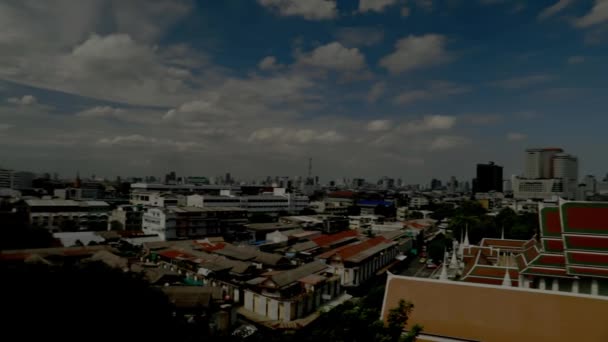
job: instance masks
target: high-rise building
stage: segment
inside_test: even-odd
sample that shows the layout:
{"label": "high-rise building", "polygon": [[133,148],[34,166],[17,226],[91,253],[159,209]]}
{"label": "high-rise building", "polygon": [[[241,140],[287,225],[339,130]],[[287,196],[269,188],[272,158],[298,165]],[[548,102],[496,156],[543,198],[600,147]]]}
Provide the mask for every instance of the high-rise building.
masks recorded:
{"label": "high-rise building", "polygon": [[592,175],[586,175],[583,181],[583,183],[585,186],[585,190],[593,194],[597,193],[597,182],[596,178]]}
{"label": "high-rise building", "polygon": [[550,199],[554,197],[560,197],[568,199],[575,199],[578,188],[578,158],[566,153],[560,148],[526,149],[525,168],[524,177],[514,177],[512,183],[515,198],[526,199]]}
{"label": "high-rise building", "polygon": [[32,183],[35,177],[34,173],[27,172],[10,170],[4,169],[0,169],[0,188],[21,189],[26,189],[32,187]]}
{"label": "high-rise building", "polygon": [[565,152],[560,148],[532,148],[526,150],[525,169],[524,178],[529,179],[547,179],[554,178],[553,171],[553,157],[557,154]]}
{"label": "high-rise building", "polygon": [[440,180],[436,179],[432,179],[430,184],[431,190],[440,190],[442,187],[442,182]]}
{"label": "high-rise building", "polygon": [[478,193],[485,193],[493,191],[498,192],[503,192],[503,167],[497,165],[493,162],[489,162],[488,164],[477,164],[476,180],[475,180],[473,192]]}

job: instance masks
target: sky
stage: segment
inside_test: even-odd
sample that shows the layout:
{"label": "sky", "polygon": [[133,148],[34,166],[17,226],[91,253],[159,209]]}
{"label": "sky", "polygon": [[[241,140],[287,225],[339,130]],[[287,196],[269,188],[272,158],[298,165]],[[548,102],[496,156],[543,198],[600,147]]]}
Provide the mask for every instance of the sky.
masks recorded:
{"label": "sky", "polygon": [[608,124],[608,0],[212,0],[57,0],[51,1],[7,0],[0,3],[0,166],[11,169],[111,177],[161,175],[173,170],[182,175],[213,176],[229,172],[236,178],[307,175],[308,158],[313,158],[313,173],[327,180],[345,177],[396,177],[408,183],[426,183],[432,178],[472,179],[476,163],[492,161],[505,167],[505,175],[521,174],[526,147],[561,147],[580,158],[580,175],[591,173],[602,178],[608,171],[606,128]]}

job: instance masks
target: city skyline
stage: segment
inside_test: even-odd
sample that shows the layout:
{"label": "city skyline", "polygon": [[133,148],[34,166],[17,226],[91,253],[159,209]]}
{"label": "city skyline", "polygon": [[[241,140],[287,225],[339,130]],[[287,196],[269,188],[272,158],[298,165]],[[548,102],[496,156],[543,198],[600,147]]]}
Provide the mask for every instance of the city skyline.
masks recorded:
{"label": "city skyline", "polygon": [[0,56],[0,138],[2,167],[19,170],[105,176],[162,175],[172,170],[185,175],[221,175],[229,171],[237,178],[261,178],[267,175],[306,175],[308,158],[314,158],[313,173],[324,179],[347,177],[377,178],[386,175],[416,183],[428,182],[431,178],[469,180],[474,177],[476,164],[492,161],[504,167],[504,178],[524,171],[522,151],[530,147],[559,146],[580,159],[580,176],[592,174],[601,179],[608,169],[608,163],[600,158],[607,101],[603,95],[605,87],[608,17],[603,1],[539,1],[532,4],[521,1],[397,1],[311,1],[306,4],[289,0],[230,1],[214,2],[177,1],[97,1],[84,2],[60,1],[52,4],[0,3],[0,50],[9,52]]}

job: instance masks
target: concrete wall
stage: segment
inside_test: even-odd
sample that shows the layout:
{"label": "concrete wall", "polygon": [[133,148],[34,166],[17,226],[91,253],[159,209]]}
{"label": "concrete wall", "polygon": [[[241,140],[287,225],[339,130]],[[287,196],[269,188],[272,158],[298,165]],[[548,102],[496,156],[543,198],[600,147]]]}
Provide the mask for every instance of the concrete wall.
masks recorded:
{"label": "concrete wall", "polygon": [[608,297],[566,294],[561,292],[514,288],[458,282],[433,280],[390,275],[387,280],[387,287],[381,316],[386,318],[390,309],[396,307],[401,298],[413,303],[415,307],[409,321],[409,325],[420,324],[424,326],[424,332],[428,334],[478,341],[509,342],[514,341],[549,341],[556,342],[587,341],[608,341],[608,327],[605,313],[608,313]]}

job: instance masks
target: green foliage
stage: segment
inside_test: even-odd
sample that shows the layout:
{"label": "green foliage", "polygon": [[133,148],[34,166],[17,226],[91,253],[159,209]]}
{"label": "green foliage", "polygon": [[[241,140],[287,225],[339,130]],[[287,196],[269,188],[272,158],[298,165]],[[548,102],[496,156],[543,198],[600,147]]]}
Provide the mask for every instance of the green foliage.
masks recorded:
{"label": "green foliage", "polygon": [[0,241],[0,249],[17,249],[40,248],[44,248],[51,247],[54,241],[51,233],[47,230],[43,228],[33,227],[8,227],[3,230],[3,235]]}
{"label": "green foliage", "polygon": [[110,223],[110,230],[113,231],[119,231],[124,230],[124,227],[122,223],[116,220],[112,220]]}
{"label": "green foliage", "polygon": [[391,310],[387,324],[380,320],[380,313],[385,289],[384,284],[371,289],[366,296],[356,303],[347,302],[331,311],[321,315],[310,334],[300,337],[300,341],[340,341],[349,342],[353,341],[368,342],[393,342],[414,341],[421,331],[414,327],[410,333],[401,335],[414,306],[404,301],[396,308]]}
{"label": "green foliage", "polygon": [[109,341],[118,339],[128,341],[160,341],[164,340],[183,341],[181,323],[172,317],[172,306],[162,292],[151,287],[138,275],[108,268],[103,263],[87,263],[52,267],[40,264],[26,264],[10,267],[3,266],[1,270],[4,279],[11,279],[4,283],[0,296],[5,311],[12,313],[3,318],[3,335],[8,336],[17,336],[27,341],[53,340],[70,341],[94,340]]}

